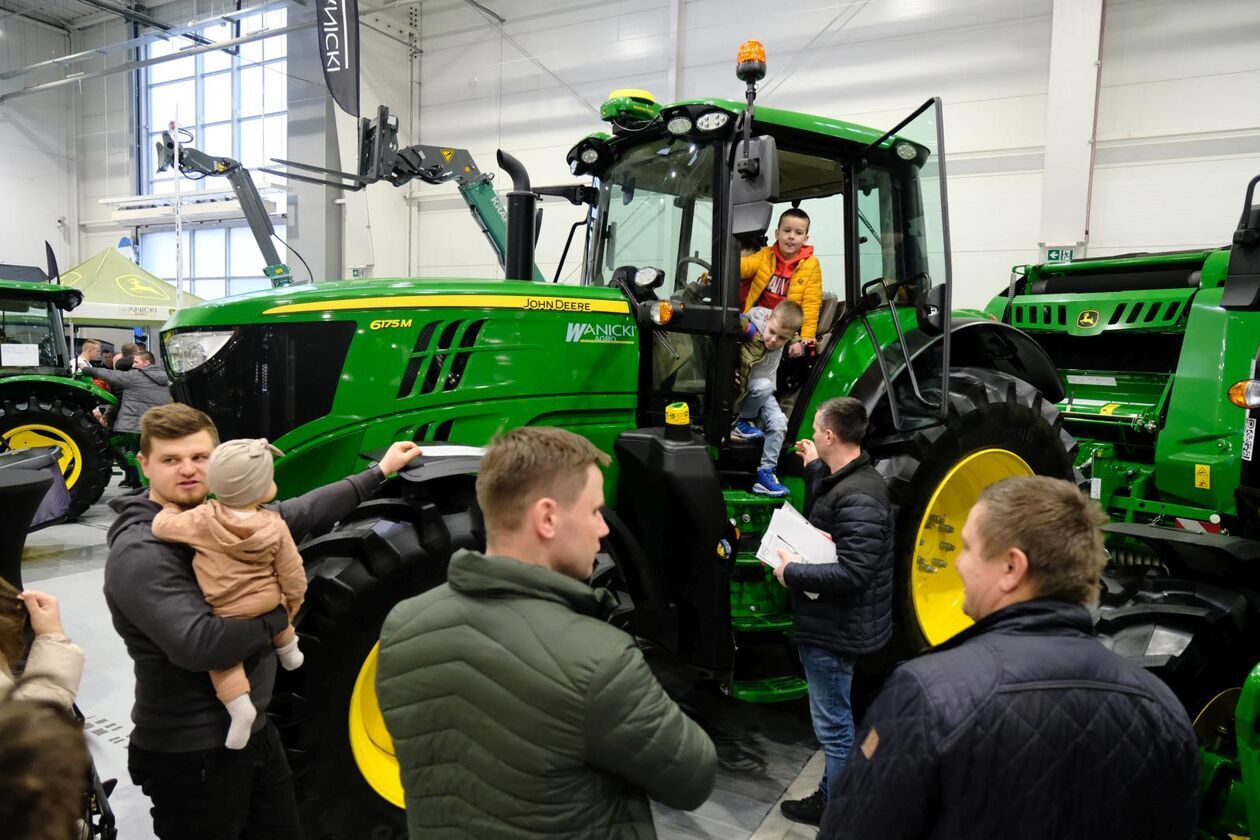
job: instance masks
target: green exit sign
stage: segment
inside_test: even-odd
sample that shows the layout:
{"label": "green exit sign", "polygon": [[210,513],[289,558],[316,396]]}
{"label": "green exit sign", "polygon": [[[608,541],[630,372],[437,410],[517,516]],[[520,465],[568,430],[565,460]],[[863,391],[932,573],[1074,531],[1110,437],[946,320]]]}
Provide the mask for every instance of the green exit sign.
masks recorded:
{"label": "green exit sign", "polygon": [[1071,262],[1074,255],[1074,248],[1047,248],[1046,262]]}

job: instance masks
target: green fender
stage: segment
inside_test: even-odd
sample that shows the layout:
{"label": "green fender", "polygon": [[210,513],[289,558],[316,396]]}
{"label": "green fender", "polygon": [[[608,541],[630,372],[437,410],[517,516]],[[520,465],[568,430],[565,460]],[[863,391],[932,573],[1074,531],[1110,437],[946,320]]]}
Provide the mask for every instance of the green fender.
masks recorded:
{"label": "green fender", "polygon": [[38,374],[24,374],[0,378],[0,396],[9,393],[19,393],[23,395],[61,390],[69,390],[68,396],[76,402],[88,407],[93,407],[103,404],[117,405],[119,401],[118,397],[91,382],[65,376]]}

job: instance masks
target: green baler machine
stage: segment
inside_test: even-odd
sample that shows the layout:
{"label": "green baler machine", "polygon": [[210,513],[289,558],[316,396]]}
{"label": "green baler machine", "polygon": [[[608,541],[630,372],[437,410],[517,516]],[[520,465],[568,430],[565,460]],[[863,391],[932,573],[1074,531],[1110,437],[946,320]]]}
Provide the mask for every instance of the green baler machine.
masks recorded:
{"label": "green baler machine", "polygon": [[1260,342],[1260,206],[1255,205],[1256,178],[1247,186],[1242,214],[1229,246],[1214,249],[1130,255],[1016,267],[1008,288],[988,305],[989,316],[1016,327],[1038,343],[1056,365],[1064,395],[1058,403],[1065,427],[1080,444],[1076,460],[1090,493],[1109,512],[1108,547],[1111,555],[1098,622],[1100,636],[1116,650],[1138,659],[1168,681],[1194,715],[1222,689],[1239,685],[1258,655],[1260,594],[1260,477],[1253,460],[1254,429],[1260,394],[1256,365]]}

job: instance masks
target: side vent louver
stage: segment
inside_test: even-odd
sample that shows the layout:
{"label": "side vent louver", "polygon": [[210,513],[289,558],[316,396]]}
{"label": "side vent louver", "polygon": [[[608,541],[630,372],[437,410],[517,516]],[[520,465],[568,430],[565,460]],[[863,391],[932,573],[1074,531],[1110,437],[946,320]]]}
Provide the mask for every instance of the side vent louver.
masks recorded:
{"label": "side vent louver", "polygon": [[475,350],[478,337],[486,319],[443,322],[437,321],[428,323],[421,329],[400,381],[397,398],[402,399],[413,396],[433,393],[438,390],[451,391],[457,388],[466,369],[470,356]]}

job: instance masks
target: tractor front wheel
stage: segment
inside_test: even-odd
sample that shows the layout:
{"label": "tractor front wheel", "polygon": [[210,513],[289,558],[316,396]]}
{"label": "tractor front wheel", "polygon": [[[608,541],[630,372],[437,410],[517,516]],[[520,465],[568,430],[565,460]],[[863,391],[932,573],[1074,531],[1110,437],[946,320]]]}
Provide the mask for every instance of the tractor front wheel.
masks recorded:
{"label": "tractor front wheel", "polygon": [[393,744],[382,718],[375,689],[377,646],[383,621],[397,603],[443,583],[450,555],[459,548],[483,548],[484,538],[471,476],[453,476],[406,489],[406,497],[366,501],[338,529],[301,547],[310,583],[306,602],[295,623],[306,659],[301,669],[279,673],[272,710],[283,737],[295,778],[301,819],[307,838],[405,838],[403,795]]}
{"label": "tractor front wheel", "polygon": [[111,475],[111,460],[108,438],[104,428],[83,408],[74,402],[56,397],[31,395],[25,398],[0,400],[0,449],[24,449],[56,445],[60,450],[59,463],[71,500],[68,516],[72,518],[81,514],[101,497]]}

